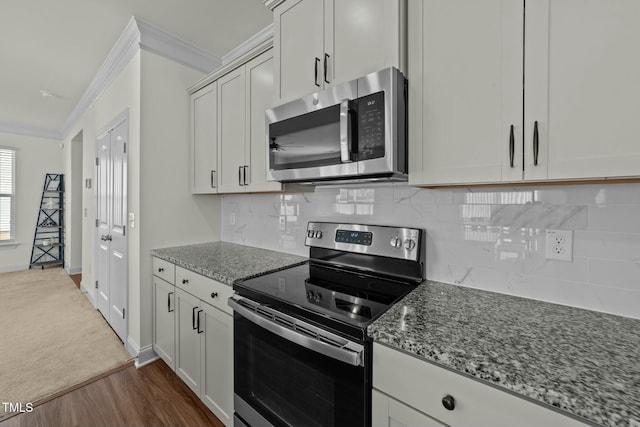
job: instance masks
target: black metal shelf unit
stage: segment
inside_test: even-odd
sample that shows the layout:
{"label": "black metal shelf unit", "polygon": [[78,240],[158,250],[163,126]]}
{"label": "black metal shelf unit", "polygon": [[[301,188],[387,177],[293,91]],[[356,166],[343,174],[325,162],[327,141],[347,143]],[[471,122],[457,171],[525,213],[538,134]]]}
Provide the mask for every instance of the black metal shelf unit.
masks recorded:
{"label": "black metal shelf unit", "polygon": [[63,174],[46,174],[34,237],[30,264],[29,269],[38,266],[44,269],[45,266],[60,265],[64,265],[64,178]]}

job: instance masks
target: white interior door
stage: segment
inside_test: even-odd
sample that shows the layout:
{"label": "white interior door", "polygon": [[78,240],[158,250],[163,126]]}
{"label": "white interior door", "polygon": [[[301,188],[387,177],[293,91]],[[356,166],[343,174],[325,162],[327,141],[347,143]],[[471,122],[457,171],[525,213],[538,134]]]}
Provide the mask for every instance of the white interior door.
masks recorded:
{"label": "white interior door", "polygon": [[126,147],[128,136],[128,124],[126,120],[120,120],[117,125],[98,138],[96,145],[96,256],[97,304],[99,310],[124,343],[127,335],[127,320],[126,316],[127,306],[128,284],[126,222],[127,220],[127,158]]}
{"label": "white interior door", "polygon": [[96,299],[97,307],[107,321],[109,317],[109,270],[108,266],[109,242],[106,240],[109,233],[109,208],[108,197],[109,193],[108,188],[110,180],[110,156],[111,146],[109,133],[105,133],[97,139],[96,146],[96,191],[97,195],[96,202],[96,234],[95,238],[96,244]]}
{"label": "white interior door", "polygon": [[127,213],[127,157],[126,148],[128,137],[128,129],[127,122],[121,122],[111,133],[111,166],[112,176],[110,212],[109,237],[110,250],[109,255],[109,281],[110,291],[109,298],[110,324],[124,343],[126,338],[127,328],[126,312],[127,302],[127,242],[126,235]]}

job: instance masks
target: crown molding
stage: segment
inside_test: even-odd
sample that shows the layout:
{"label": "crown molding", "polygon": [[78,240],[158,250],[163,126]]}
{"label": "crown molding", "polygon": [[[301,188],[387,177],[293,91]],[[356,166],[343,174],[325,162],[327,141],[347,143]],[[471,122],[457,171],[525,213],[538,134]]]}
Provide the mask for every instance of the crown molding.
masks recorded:
{"label": "crown molding", "polygon": [[273,11],[276,7],[283,3],[284,3],[285,0],[263,0],[264,5],[268,8]]}
{"label": "crown molding", "polygon": [[141,48],[157,54],[166,58],[204,73],[208,73],[221,66],[223,62],[220,57],[211,54],[193,45],[188,42],[173,35],[139,18],[131,18],[136,21],[140,36],[139,44]]}
{"label": "crown molding", "polygon": [[273,24],[269,24],[268,26],[261,30],[229,52],[222,56],[222,64],[226,65],[241,57],[249,52],[256,47],[272,38],[274,33]]}
{"label": "crown molding", "polygon": [[111,84],[139,50],[140,38],[140,32],[137,25],[136,18],[132,17],[122,33],[107,56],[103,63],[64,124],[60,132],[66,139],[73,129],[86,113],[104,90]]}
{"label": "crown molding", "polygon": [[123,32],[105,60],[87,89],[65,123],[60,133],[66,138],[103,91],[110,85],[134,56],[141,48],[182,64],[203,72],[209,72],[221,64],[220,58],[216,57],[137,17],[132,17]]}
{"label": "crown molding", "polygon": [[62,140],[63,137],[60,131],[54,130],[50,130],[31,126],[14,124],[10,123],[0,123],[0,133],[4,133],[27,136],[50,139],[55,140]]}

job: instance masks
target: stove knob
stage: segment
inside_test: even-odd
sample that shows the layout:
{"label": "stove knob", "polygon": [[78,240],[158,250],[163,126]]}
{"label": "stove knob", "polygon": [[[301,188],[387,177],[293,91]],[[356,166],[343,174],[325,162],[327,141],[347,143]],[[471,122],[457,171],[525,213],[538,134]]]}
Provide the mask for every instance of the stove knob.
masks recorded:
{"label": "stove knob", "polygon": [[321,230],[317,230],[315,233],[315,237],[318,239],[321,239],[322,237],[322,232]]}
{"label": "stove knob", "polygon": [[397,236],[395,236],[391,239],[390,244],[391,246],[395,248],[399,248],[401,246],[402,242],[400,238]]}
{"label": "stove knob", "polygon": [[406,241],[405,239],[404,245],[405,249],[409,250],[410,251],[414,249],[416,245],[416,244],[415,240],[411,239],[407,239]]}

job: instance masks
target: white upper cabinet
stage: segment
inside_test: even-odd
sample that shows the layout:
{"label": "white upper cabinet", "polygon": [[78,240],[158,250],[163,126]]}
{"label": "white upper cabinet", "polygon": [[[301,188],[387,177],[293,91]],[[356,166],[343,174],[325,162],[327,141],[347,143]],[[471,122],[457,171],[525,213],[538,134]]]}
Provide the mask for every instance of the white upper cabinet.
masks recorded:
{"label": "white upper cabinet", "polygon": [[197,194],[217,193],[217,142],[218,136],[217,119],[217,83],[215,82],[191,95],[191,150],[190,154],[192,193]]}
{"label": "white upper cabinet", "polygon": [[640,145],[635,134],[634,118],[640,116],[640,55],[635,45],[640,37],[640,3],[632,0],[544,0],[525,3],[521,0],[489,0],[481,2],[465,0],[409,2],[409,99],[410,183],[417,185],[436,185],[615,178],[640,175]]}
{"label": "white upper cabinet", "polygon": [[282,191],[282,185],[278,182],[270,182],[266,181],[268,165],[266,130],[266,118],[265,111],[273,106],[273,91],[274,61],[271,50],[248,62],[245,66],[246,91],[246,115],[245,156],[246,166],[244,180],[246,191],[256,192],[261,191]]}
{"label": "white upper cabinet", "polygon": [[246,107],[245,86],[245,71],[243,66],[218,79],[218,116],[219,124],[218,128],[219,166],[220,173],[219,188],[219,193],[243,192],[242,181],[243,168],[245,164],[245,111]]}
{"label": "white upper cabinet", "polygon": [[465,0],[423,0],[409,3],[409,156],[409,179],[412,184],[440,184],[511,181],[522,179],[522,46],[523,1],[488,0],[480,2]]}
{"label": "white upper cabinet", "polygon": [[292,0],[283,4],[276,9],[274,17],[274,43],[277,57],[276,70],[277,79],[275,89],[276,101],[287,100],[296,98],[319,89],[323,86],[324,34],[324,0]]}
{"label": "white upper cabinet", "polygon": [[267,153],[265,111],[273,106],[273,97],[274,63],[271,42],[266,42],[244,57],[209,75],[189,89],[192,93],[192,171],[194,178],[193,193],[226,193],[282,191],[282,184],[267,181]]}
{"label": "white upper cabinet", "polygon": [[[526,3],[525,112],[525,180],[536,180],[546,178],[556,180],[640,176],[640,147],[637,123],[640,116],[640,50],[637,45],[640,38],[640,3],[636,0],[539,0]],[[534,158],[533,133],[536,120],[538,124],[538,167],[533,166]]]}
{"label": "white upper cabinet", "polygon": [[288,0],[274,8],[275,82],[276,103],[283,103],[313,92],[392,66],[405,72],[406,40],[406,0]]}

